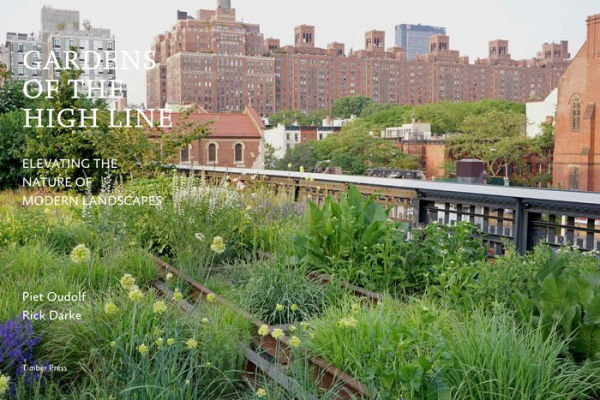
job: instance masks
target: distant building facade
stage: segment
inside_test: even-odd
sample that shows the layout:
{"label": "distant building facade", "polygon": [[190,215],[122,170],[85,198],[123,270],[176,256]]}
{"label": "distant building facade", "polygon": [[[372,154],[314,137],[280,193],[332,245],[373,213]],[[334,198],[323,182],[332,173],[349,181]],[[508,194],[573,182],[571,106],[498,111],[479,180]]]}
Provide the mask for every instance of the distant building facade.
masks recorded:
{"label": "distant building facade", "polygon": [[[39,70],[26,68],[24,58],[26,53],[30,51],[37,51],[41,52],[41,43],[33,33],[22,33],[8,32],[6,35],[5,49],[6,53],[5,58],[6,64],[12,73],[14,78],[23,80],[38,79],[42,79],[42,72],[40,68]],[[29,61],[42,61],[39,59],[33,59]]]}
{"label": "distant building facade", "polygon": [[542,129],[541,125],[544,123],[549,123],[554,124],[558,98],[558,88],[554,88],[545,99],[541,101],[529,102],[526,103],[526,114],[527,122],[526,131],[527,137],[534,137],[539,135],[542,133]]}
{"label": "distant building facade", "polygon": [[178,11],[176,23],[170,31],[156,37],[153,46],[156,68],[147,72],[147,106],[151,108],[163,107],[165,103],[180,104],[194,104],[209,112],[241,112],[247,104],[262,114],[272,114],[275,110],[275,65],[273,57],[263,57],[264,39],[258,26],[236,21],[235,10],[230,7],[230,2],[219,1],[217,10],[198,10],[195,18],[182,11]]}
{"label": "distant building facade", "polygon": [[413,121],[413,122],[405,124],[399,127],[386,127],[380,134],[381,139],[403,140],[427,140],[431,139],[431,123]]}
{"label": "distant building facade", "polygon": [[[263,39],[258,26],[235,21],[235,10],[219,3],[217,10],[199,10],[194,18],[178,11],[178,21],[171,31],[157,36],[153,45],[157,67],[147,73],[147,103],[149,107],[160,107],[166,103],[194,104],[208,111],[226,112],[239,111],[248,104],[264,116],[283,109],[306,111],[329,108],[338,97],[360,95],[369,97],[376,102],[394,104],[425,104],[440,101],[474,101],[493,98],[521,102],[544,98],[554,88],[567,65],[569,56],[566,42],[561,42],[555,50],[550,49],[550,55],[527,60],[515,60],[511,58],[506,40],[489,41],[487,58],[470,63],[469,58],[450,48],[450,37],[444,34],[428,35],[426,52],[408,60],[405,48],[397,46],[386,48],[385,31],[373,30],[365,33],[363,49],[346,51],[344,43],[334,42],[323,48],[316,46],[316,28],[310,25],[301,25],[294,28],[294,45],[281,46],[276,38]],[[554,46],[545,43],[544,49]]]}
{"label": "distant building facade", "polygon": [[[67,51],[79,51],[80,57],[74,62],[83,67],[86,61],[83,57],[82,52],[87,51],[96,51],[100,52],[116,50],[115,38],[109,29],[97,28],[89,26],[81,27],[79,11],[58,9],[48,6],[43,6],[41,10],[41,28],[39,34],[7,32],[5,45],[7,52],[8,65],[15,79],[29,80],[34,79],[44,81],[50,79],[58,79],[59,71],[55,69],[54,63],[48,63],[49,69],[41,69],[27,68],[25,64],[26,54],[31,51],[36,51],[40,56],[33,55],[28,58],[28,64],[32,66],[39,63],[43,68],[52,54],[59,61],[65,63]],[[84,70],[79,79],[92,81],[91,86],[98,89],[103,84],[107,89],[116,78],[116,67],[113,60],[105,60],[103,57],[100,61],[102,67]],[[108,99],[109,107],[116,107],[117,99]],[[97,97],[99,92],[93,89],[92,96]],[[88,90],[89,84],[82,85],[83,90]],[[103,67],[108,64],[108,68]]]}
{"label": "distant building facade", "polygon": [[429,52],[429,38],[434,35],[446,35],[446,28],[427,25],[415,24],[401,24],[395,26],[395,46],[403,48],[406,53],[407,60],[414,60],[418,54],[425,54]]}
{"label": "distant building facade", "polygon": [[600,191],[600,109],[600,42],[600,13],[587,17],[587,39],[574,58],[559,81],[558,88],[558,101],[555,130],[555,140],[553,174],[553,185],[562,188],[575,190]]}
{"label": "distant building facade", "polygon": [[280,124],[265,130],[264,135],[265,143],[272,147],[273,151],[273,156],[278,159],[282,159],[289,150],[293,148],[296,144],[303,143],[310,141],[320,141],[332,134],[339,133],[342,126],[307,126],[291,125],[287,126]]}

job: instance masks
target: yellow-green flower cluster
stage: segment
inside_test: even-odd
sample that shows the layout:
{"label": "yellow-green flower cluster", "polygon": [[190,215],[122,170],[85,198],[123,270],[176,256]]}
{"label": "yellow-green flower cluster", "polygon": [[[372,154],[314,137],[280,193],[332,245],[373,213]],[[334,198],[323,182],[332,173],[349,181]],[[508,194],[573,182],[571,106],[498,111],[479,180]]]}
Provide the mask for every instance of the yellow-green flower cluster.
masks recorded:
{"label": "yellow-green flower cluster", "polygon": [[213,293],[209,293],[206,297],[206,300],[210,303],[214,302],[215,300],[215,295]]}
{"label": "yellow-green flower cluster", "polygon": [[269,331],[268,325],[267,325],[264,324],[259,327],[258,332],[259,335],[264,337],[264,336],[268,335]]}
{"label": "yellow-green flower cluster", "polygon": [[144,298],[144,294],[143,293],[137,286],[138,285],[134,285],[129,292],[128,296],[130,300],[135,301],[140,301]]}
{"label": "yellow-green flower cluster", "polygon": [[195,349],[197,347],[198,343],[194,338],[191,338],[186,341],[186,347],[189,349]]}
{"label": "yellow-green flower cluster", "polygon": [[131,289],[135,284],[135,278],[130,274],[126,273],[119,280],[122,287],[127,290]]}
{"label": "yellow-green flower cluster", "polygon": [[160,300],[153,303],[153,312],[156,314],[161,314],[166,312],[167,308],[167,307],[164,301]]}
{"label": "yellow-green flower cluster", "polygon": [[299,347],[300,343],[301,343],[300,339],[296,336],[291,336],[290,340],[289,341],[290,345],[292,348],[296,348]]}
{"label": "yellow-green flower cluster", "polygon": [[114,315],[118,310],[117,306],[112,302],[109,302],[104,305],[104,310],[107,315]]}
{"label": "yellow-green flower cluster", "polygon": [[262,388],[258,388],[256,391],[256,397],[258,398],[262,398],[266,396],[267,394],[266,390]]}
{"label": "yellow-green flower cluster", "polygon": [[225,250],[225,244],[223,238],[220,236],[215,236],[210,246],[211,250],[217,254],[222,254]]}
{"label": "yellow-green flower cluster", "polygon": [[285,335],[282,329],[278,328],[276,328],[272,331],[271,336],[275,339],[280,339],[284,337]]}
{"label": "yellow-green flower cluster", "polygon": [[141,344],[138,348],[138,350],[141,355],[145,355],[148,351],[148,347],[144,344]]}
{"label": "yellow-green flower cluster", "polygon": [[75,247],[72,250],[70,254],[70,259],[75,263],[84,263],[90,260],[91,256],[91,252],[84,244],[80,244]]}
{"label": "yellow-green flower cluster", "polygon": [[181,291],[180,292],[179,288],[176,288],[173,294],[173,300],[177,301],[181,301],[183,297]]}
{"label": "yellow-green flower cluster", "polygon": [[342,328],[354,328],[357,326],[358,322],[355,318],[351,317],[346,317],[339,320],[338,321],[338,326]]}

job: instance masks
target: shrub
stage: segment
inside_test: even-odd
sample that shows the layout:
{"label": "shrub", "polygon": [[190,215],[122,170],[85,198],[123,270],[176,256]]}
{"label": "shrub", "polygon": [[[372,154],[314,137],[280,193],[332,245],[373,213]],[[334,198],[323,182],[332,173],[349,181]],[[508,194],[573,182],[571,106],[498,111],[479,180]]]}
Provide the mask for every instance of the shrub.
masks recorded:
{"label": "shrub", "polygon": [[589,359],[596,359],[600,354],[600,274],[598,270],[600,263],[593,255],[581,255],[567,249],[560,250],[556,253],[548,248],[536,254],[535,263],[536,274],[531,281],[529,286],[515,293],[513,300],[518,311],[522,318],[531,320],[534,325],[541,325],[547,330],[552,330],[556,326],[562,338],[573,338],[568,348],[578,361]]}
{"label": "shrub", "polygon": [[294,245],[299,261],[318,271],[339,275],[346,280],[370,288],[381,288],[390,287],[396,282],[403,279],[403,271],[394,265],[394,246],[400,246],[405,237],[405,233],[398,230],[398,224],[386,220],[389,210],[376,203],[373,196],[365,200],[355,186],[350,186],[347,194],[341,194],[339,202],[334,201],[331,195],[326,196],[321,210],[315,203],[310,203],[307,210],[301,232],[294,237]]}

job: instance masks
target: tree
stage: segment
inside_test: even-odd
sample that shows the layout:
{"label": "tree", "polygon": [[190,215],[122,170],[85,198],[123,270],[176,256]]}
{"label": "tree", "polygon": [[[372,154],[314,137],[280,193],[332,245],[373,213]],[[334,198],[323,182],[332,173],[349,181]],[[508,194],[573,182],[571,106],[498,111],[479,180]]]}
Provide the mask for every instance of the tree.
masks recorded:
{"label": "tree", "polygon": [[347,96],[345,97],[341,97],[334,101],[331,110],[333,117],[348,118],[352,115],[360,116],[363,110],[368,106],[374,102],[371,98],[363,96]]}
{"label": "tree", "polygon": [[7,69],[4,65],[0,63],[0,83],[3,83],[0,87],[0,114],[2,114],[25,107],[27,103],[34,103],[23,94],[23,81],[19,80],[13,80],[11,71]]}
{"label": "tree", "polygon": [[22,159],[26,143],[26,136],[31,129],[24,128],[24,113],[21,111],[12,111],[0,114],[0,189],[5,189],[18,186],[24,173],[22,166]]}
{"label": "tree", "polygon": [[271,125],[275,125],[282,124],[288,126],[296,124],[303,126],[319,126],[322,124],[322,120],[327,116],[327,110],[321,109],[305,113],[299,110],[282,110],[272,114],[269,117],[269,121]]}
{"label": "tree", "polygon": [[507,171],[509,165],[522,166],[529,155],[539,152],[540,148],[538,143],[524,135],[525,118],[523,114],[513,111],[502,112],[494,110],[483,114],[476,114],[470,115],[463,120],[460,127],[462,134],[448,139],[448,148],[454,158],[471,157],[480,159],[485,163],[487,172],[490,177],[496,177]]}
{"label": "tree", "polygon": [[301,165],[307,172],[313,170],[319,160],[316,156],[314,150],[315,146],[318,142],[311,141],[297,144],[294,147],[287,151],[284,157],[278,161],[277,168],[283,170],[289,169],[297,171]]}
{"label": "tree", "polygon": [[264,163],[265,169],[276,169],[279,161],[275,156],[274,154],[275,152],[275,148],[271,145],[269,143],[265,143],[264,146]]}

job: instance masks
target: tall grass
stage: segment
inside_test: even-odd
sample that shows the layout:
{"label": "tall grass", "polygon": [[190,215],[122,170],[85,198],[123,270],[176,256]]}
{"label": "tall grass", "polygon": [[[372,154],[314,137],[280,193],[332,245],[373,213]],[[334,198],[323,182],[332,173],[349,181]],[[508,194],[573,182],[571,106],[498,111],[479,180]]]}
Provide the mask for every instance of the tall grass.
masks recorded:
{"label": "tall grass", "polygon": [[322,309],[331,303],[331,299],[324,287],[310,280],[302,269],[294,269],[290,268],[280,261],[268,261],[254,265],[248,280],[240,287],[238,296],[241,305],[244,309],[270,324],[286,324],[307,319],[320,313]]}
{"label": "tall grass", "polygon": [[519,326],[508,314],[501,312],[491,315],[478,310],[474,314],[439,338],[449,363],[443,368],[443,377],[451,388],[453,399],[494,400],[519,400],[523,399],[542,400],[559,400],[583,398],[594,386],[589,380],[589,370],[585,367],[578,367],[563,358],[568,343],[552,333],[546,337],[542,329]]}
{"label": "tall grass", "polygon": [[339,306],[327,309],[321,317],[310,322],[313,329],[312,334],[307,337],[309,350],[357,378],[381,399],[405,398],[410,399],[425,399],[444,391],[444,386],[439,377],[439,355],[436,350],[432,338],[439,326],[444,326],[451,323],[452,317],[445,312],[425,303],[416,300],[406,305],[388,298],[378,305],[370,306],[365,303],[359,304],[355,298],[349,298]]}

